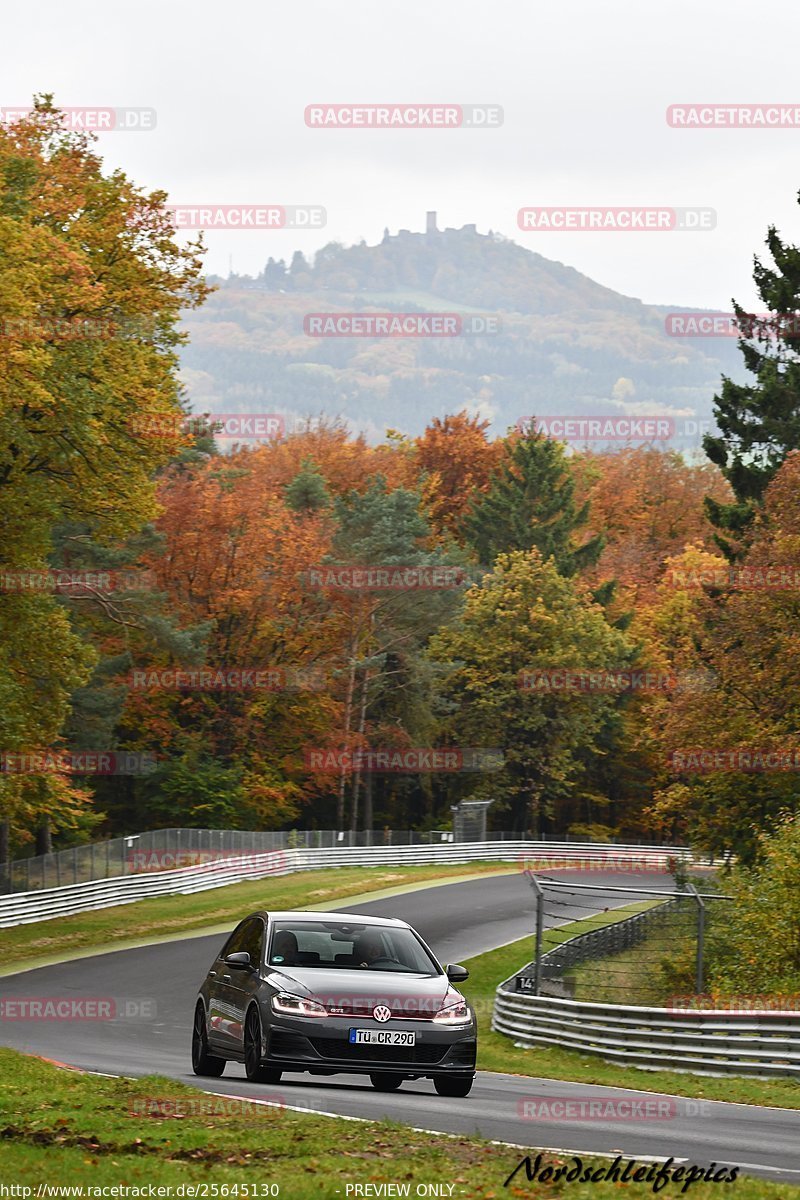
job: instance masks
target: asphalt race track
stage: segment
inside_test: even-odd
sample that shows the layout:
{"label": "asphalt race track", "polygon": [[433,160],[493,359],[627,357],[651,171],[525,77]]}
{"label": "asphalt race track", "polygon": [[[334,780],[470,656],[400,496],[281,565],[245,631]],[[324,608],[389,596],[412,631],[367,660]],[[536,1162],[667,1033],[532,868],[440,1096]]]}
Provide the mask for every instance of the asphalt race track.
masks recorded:
{"label": "asphalt race track", "polygon": [[[90,957],[0,978],[0,998],[89,996],[115,999],[129,1015],[106,1021],[1,1021],[0,1043],[87,1069],[118,1075],[163,1074],[215,1093],[262,1099],[305,1110],[372,1119],[382,1116],[420,1128],[450,1133],[472,1133],[527,1148],[543,1147],[644,1158],[674,1158],[699,1164],[739,1165],[745,1172],[800,1183],[800,1111],[674,1098],[670,1105],[662,1102],[657,1119],[531,1120],[525,1113],[525,1101],[601,1099],[655,1101],[653,1094],[481,1071],[468,1100],[439,1097],[428,1080],[405,1082],[397,1093],[379,1093],[357,1076],[339,1075],[321,1080],[307,1075],[288,1075],[275,1087],[247,1083],[242,1065],[229,1063],[221,1080],[200,1080],[191,1073],[189,1051],[192,1011],[200,982],[220,944],[220,935],[197,937]],[[529,934],[533,927],[532,892],[522,872],[424,889],[357,905],[332,905],[342,910],[403,918],[416,927],[443,962],[457,962]],[[672,881],[662,874],[636,877],[641,886],[670,890]],[[561,920],[586,915],[587,893],[579,894],[580,909],[560,908]],[[592,883],[632,884],[631,877],[593,874]],[[626,897],[611,894],[598,908],[620,904]],[[586,875],[558,872],[558,878],[586,882]],[[509,1172],[521,1155],[509,1150]]]}

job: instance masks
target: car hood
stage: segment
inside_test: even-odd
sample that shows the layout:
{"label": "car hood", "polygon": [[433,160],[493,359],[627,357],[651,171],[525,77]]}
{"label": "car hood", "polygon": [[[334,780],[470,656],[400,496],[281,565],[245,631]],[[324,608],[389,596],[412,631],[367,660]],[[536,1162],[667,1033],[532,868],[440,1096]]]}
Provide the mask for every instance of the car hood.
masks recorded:
{"label": "car hood", "polygon": [[268,982],[279,988],[312,998],[332,1012],[350,1015],[364,1014],[371,1015],[373,1008],[379,1005],[387,1006],[395,1016],[430,1018],[444,1006],[455,1003],[464,998],[452,986],[446,976],[422,976],[384,971],[309,968],[295,967],[270,974]]}

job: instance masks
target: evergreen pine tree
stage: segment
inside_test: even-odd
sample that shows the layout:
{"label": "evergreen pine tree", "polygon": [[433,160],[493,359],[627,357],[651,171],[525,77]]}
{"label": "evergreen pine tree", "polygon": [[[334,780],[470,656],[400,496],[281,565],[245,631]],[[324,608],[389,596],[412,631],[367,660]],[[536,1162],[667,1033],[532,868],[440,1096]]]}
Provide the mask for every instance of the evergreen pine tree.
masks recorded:
{"label": "evergreen pine tree", "polygon": [[295,512],[309,514],[318,512],[331,506],[331,498],[324,477],[312,459],[304,459],[299,472],[285,488],[285,498],[287,506]]}
{"label": "evergreen pine tree", "polygon": [[492,565],[498,554],[538,549],[544,560],[552,558],[560,574],[570,577],[582,568],[596,562],[603,548],[604,538],[597,535],[581,545],[576,545],[575,536],[588,517],[588,503],[578,507],[575,500],[575,481],[567,466],[563,447],[532,427],[511,443],[504,463],[486,493],[478,498],[463,518],[463,534],[483,564]]}
{"label": "evergreen pine tree", "polygon": [[740,385],[725,376],[714,409],[719,434],[707,434],[704,439],[705,454],[718,466],[734,491],[734,500],[727,505],[706,497],[706,511],[719,532],[716,539],[728,559],[738,558],[746,547],[748,532],[767,486],[789,451],[800,447],[800,322],[800,248],[785,244],[772,225],[765,241],[775,266],[765,265],[756,257],[753,278],[766,315],[759,317],[747,314],[734,300],[733,305],[742,335],[738,343],[745,365],[755,380]]}

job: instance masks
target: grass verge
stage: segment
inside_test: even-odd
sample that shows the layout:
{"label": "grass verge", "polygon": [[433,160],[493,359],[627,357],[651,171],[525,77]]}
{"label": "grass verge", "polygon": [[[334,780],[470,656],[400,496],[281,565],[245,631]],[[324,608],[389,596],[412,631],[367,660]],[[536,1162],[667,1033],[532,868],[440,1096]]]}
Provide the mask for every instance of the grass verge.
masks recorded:
{"label": "grass verge", "polygon": [[661,902],[657,900],[644,900],[629,903],[573,921],[543,931],[543,948],[545,952],[577,936],[605,926],[617,923],[650,908],[658,906]]}
{"label": "grass verge", "polygon": [[189,895],[154,898],[33,924],[0,929],[0,960],[3,974],[23,964],[33,965],[50,956],[69,957],[73,953],[95,948],[111,949],[216,926],[231,927],[250,911],[259,908],[285,909],[318,906],[371,892],[423,883],[515,871],[508,863],[471,863],[409,867],[344,867],[315,870],[227,886]]}
{"label": "grass verge", "polygon": [[[575,1200],[607,1200],[620,1194],[621,1185],[612,1181],[568,1184],[528,1183],[523,1170],[506,1189],[503,1183],[518,1164],[524,1152],[473,1138],[430,1135],[385,1122],[357,1122],[230,1102],[160,1078],[113,1079],[77,1074],[13,1051],[0,1049],[0,1129],[4,1184],[32,1188],[27,1196],[36,1196],[40,1183],[87,1189],[125,1184],[129,1189],[171,1188],[160,1196],[192,1195],[191,1185],[204,1189],[193,1194],[210,1197],[265,1197],[278,1194],[283,1200],[335,1200],[347,1197],[348,1184],[374,1185],[360,1195],[381,1195],[375,1184],[408,1185],[411,1197],[422,1184],[446,1185],[438,1194],[466,1200],[489,1200],[502,1196],[536,1196],[542,1200],[568,1195]],[[741,1200],[777,1200],[800,1195],[799,1188],[742,1178],[724,1192]],[[718,1200],[720,1189],[712,1183],[698,1182],[687,1193],[695,1200]],[[541,1166],[574,1166],[573,1159],[546,1152]],[[628,1183],[631,1195],[652,1196],[652,1183]],[[668,1184],[659,1194],[667,1198],[681,1195],[682,1182]],[[583,1156],[583,1168],[607,1167],[609,1161]]]}

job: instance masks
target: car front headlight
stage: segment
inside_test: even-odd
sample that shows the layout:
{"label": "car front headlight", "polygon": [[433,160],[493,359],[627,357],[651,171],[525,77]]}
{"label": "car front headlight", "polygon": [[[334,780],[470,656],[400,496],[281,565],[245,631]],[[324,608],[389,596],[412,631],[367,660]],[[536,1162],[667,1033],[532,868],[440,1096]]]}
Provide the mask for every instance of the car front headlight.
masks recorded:
{"label": "car front headlight", "polygon": [[438,1024],[453,1026],[456,1025],[465,1025],[471,1023],[471,1016],[467,1005],[465,1001],[462,999],[444,1007],[433,1017],[433,1021]]}
{"label": "car front headlight", "polygon": [[308,998],[285,992],[278,992],[272,999],[272,1010],[280,1015],[309,1017],[324,1017],[328,1016],[326,1009],[319,1003]]}

